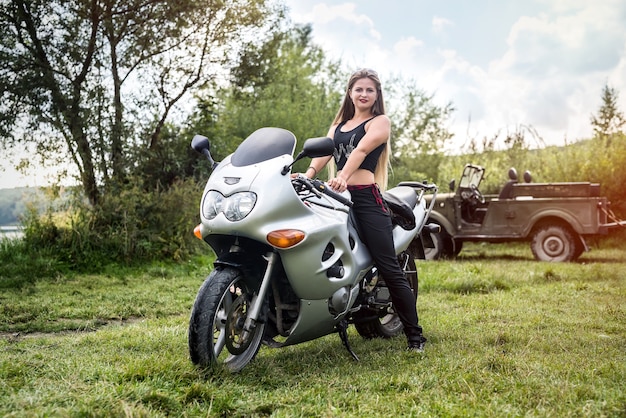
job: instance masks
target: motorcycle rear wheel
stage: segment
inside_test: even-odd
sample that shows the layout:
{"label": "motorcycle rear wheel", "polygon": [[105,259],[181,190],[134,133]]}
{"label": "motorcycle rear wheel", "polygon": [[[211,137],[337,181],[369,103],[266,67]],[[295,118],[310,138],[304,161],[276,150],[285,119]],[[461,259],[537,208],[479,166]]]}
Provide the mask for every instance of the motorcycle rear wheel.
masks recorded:
{"label": "motorcycle rear wheel", "polygon": [[[354,318],[355,322],[354,324],[357,331],[362,337],[370,339],[373,338],[391,338],[400,334],[403,330],[403,326],[397,313],[387,313],[381,316],[373,317],[371,312],[361,310],[355,313]],[[415,262],[415,256],[408,251],[405,251],[398,256],[399,264],[403,271],[415,298],[417,298],[418,292],[418,274]],[[387,295],[387,301],[391,303],[391,296]]]}
{"label": "motorcycle rear wheel", "polygon": [[191,361],[198,366],[207,367],[222,364],[233,372],[238,372],[254,359],[260,347],[265,327],[265,323],[257,323],[249,333],[244,330],[244,325],[250,305],[256,290],[251,288],[245,281],[241,271],[228,267],[217,267],[211,273],[200,288],[192,309],[188,334],[188,342]]}

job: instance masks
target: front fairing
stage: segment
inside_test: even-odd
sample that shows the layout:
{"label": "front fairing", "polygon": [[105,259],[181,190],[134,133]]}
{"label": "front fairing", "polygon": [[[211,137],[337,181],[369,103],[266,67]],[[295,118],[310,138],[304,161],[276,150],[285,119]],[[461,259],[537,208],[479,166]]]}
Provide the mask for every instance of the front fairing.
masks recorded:
{"label": "front fairing", "polygon": [[241,236],[265,242],[265,237],[267,233],[275,229],[274,224],[288,218],[307,215],[307,209],[298,198],[290,182],[289,174],[281,175],[281,167],[292,163],[292,157],[284,155],[271,160],[245,167],[236,167],[232,165],[229,157],[222,161],[210,178],[205,187],[203,201],[209,191],[214,190],[227,197],[239,192],[256,192],[257,199],[253,209],[244,219],[235,222],[228,220],[224,214],[220,212],[214,219],[207,219],[201,211],[202,235],[219,234]]}
{"label": "front fairing", "polygon": [[[235,153],[223,160],[215,169],[205,187],[203,201],[208,191],[215,190],[227,197],[239,192],[254,192],[258,196],[253,209],[244,219],[235,222],[228,220],[222,212],[212,219],[208,219],[203,215],[201,206],[201,233],[207,242],[216,242],[207,238],[211,235],[243,237],[268,246],[267,236],[270,232],[283,229],[297,229],[306,233],[305,239],[294,247],[287,249],[278,249],[285,272],[296,294],[301,298],[310,300],[327,298],[341,287],[354,285],[367,271],[371,258],[364,246],[351,244],[347,210],[343,205],[331,199],[314,198],[304,202],[294,189],[289,173],[282,175],[283,168],[293,162],[292,154],[276,155],[264,149],[271,158],[260,162],[248,137]],[[327,270],[339,262],[345,269],[343,277],[328,277]],[[274,144],[259,138],[258,143],[266,147]],[[230,250],[225,248],[213,248],[217,254]],[[245,143],[246,156],[237,153]],[[314,203],[323,203],[327,208]],[[332,254],[327,250],[332,247]],[[288,148],[282,146],[283,151]]]}
{"label": "front fairing", "polygon": [[[292,216],[302,216],[307,210],[297,196],[291,184],[289,173],[282,175],[282,168],[292,163],[296,140],[291,132],[277,128],[261,128],[253,133],[241,143],[235,152],[224,159],[214,170],[205,187],[200,210],[202,236],[205,237],[210,234],[219,234],[245,237],[264,242],[266,234],[273,229],[272,225],[276,222]],[[207,193],[213,189],[226,197],[242,192],[252,192],[256,194],[256,202],[251,212],[244,218],[238,221],[229,221],[222,212],[212,219],[206,218],[202,210]]]}

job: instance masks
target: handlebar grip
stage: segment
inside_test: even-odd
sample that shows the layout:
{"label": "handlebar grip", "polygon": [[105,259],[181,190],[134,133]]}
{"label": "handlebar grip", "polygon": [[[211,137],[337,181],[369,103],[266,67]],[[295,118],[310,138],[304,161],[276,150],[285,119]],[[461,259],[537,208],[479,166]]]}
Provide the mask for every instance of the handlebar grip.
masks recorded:
{"label": "handlebar grip", "polygon": [[417,188],[430,191],[439,189],[437,185],[433,183],[426,183],[410,181],[406,181],[398,183],[398,186],[407,186],[415,188]]}
{"label": "handlebar grip", "polygon": [[342,195],[331,190],[326,184],[319,180],[313,180],[312,182],[316,190],[327,195],[341,203],[349,207],[353,207],[353,202]]}

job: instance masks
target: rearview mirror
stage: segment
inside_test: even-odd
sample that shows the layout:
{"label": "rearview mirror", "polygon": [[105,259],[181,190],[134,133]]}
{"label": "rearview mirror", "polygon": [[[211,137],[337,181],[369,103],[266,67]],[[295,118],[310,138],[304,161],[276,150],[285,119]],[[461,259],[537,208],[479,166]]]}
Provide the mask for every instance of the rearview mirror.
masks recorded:
{"label": "rearview mirror", "polygon": [[205,150],[209,150],[210,148],[210,144],[208,138],[201,135],[195,135],[192,140],[191,145],[192,149],[201,154],[205,154]]}
{"label": "rearview mirror", "polygon": [[218,164],[213,159],[210,152],[210,144],[209,139],[205,137],[200,135],[195,135],[192,140],[191,147],[197,152],[204,155],[207,158],[211,165],[211,169],[215,169]]}
{"label": "rearview mirror", "polygon": [[314,158],[332,155],[334,151],[334,143],[332,138],[325,137],[308,138],[304,143],[302,151],[297,155],[292,163],[283,167],[282,175],[286,175],[294,164],[301,159],[305,157]]}
{"label": "rearview mirror", "polygon": [[316,138],[311,138],[306,140],[303,147],[301,154],[310,158],[313,158],[327,156],[333,154],[334,150],[334,143],[332,139],[328,137],[318,137]]}

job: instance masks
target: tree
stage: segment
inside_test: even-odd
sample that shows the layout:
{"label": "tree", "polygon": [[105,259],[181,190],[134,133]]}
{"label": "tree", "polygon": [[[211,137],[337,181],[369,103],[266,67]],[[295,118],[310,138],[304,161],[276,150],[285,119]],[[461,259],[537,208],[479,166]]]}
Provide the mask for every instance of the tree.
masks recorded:
{"label": "tree", "polygon": [[389,83],[390,94],[387,101],[393,105],[390,112],[393,125],[392,130],[392,148],[394,157],[392,161],[393,172],[395,181],[408,180],[433,180],[439,178],[439,166],[443,157],[444,147],[453,136],[446,126],[447,119],[455,109],[450,102],[441,107],[433,103],[433,95],[428,95],[416,86],[413,81],[396,80]]}
{"label": "tree", "polygon": [[[339,106],[342,95],[343,84],[347,78],[339,68],[338,63],[328,62],[322,50],[311,42],[311,26],[296,26],[276,33],[262,45],[256,46],[251,44],[242,49],[238,65],[232,69],[229,86],[219,91],[213,98],[213,92],[208,92],[210,97],[204,99],[202,109],[196,113],[193,124],[196,133],[210,132],[212,145],[215,155],[219,159],[234,151],[238,144],[256,129],[270,125],[292,131],[298,140],[296,152],[301,148],[304,138],[325,136]],[[296,166],[296,170],[303,168]]]}
{"label": "tree", "polygon": [[215,79],[223,68],[228,68],[236,57],[237,46],[246,40],[263,38],[254,33],[282,18],[282,11],[274,8],[268,0],[199,1],[146,0],[2,0],[0,7],[0,133],[4,147],[20,143],[34,143],[44,160],[56,155],[63,159],[69,158],[77,170],[86,195],[92,204],[99,203],[102,187],[114,187],[124,181],[125,172],[135,164],[133,157],[149,158],[160,145],[161,132],[176,105],[194,89]]}
{"label": "tree", "polygon": [[619,95],[615,89],[605,85],[602,92],[602,104],[599,109],[597,115],[591,115],[591,123],[593,127],[595,136],[608,142],[610,142],[610,135],[621,132],[622,127],[626,124],[626,120],[624,117],[624,113],[620,111],[617,104]]}

